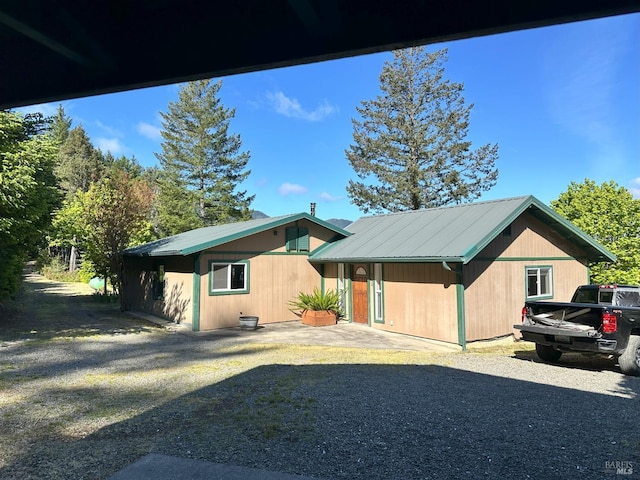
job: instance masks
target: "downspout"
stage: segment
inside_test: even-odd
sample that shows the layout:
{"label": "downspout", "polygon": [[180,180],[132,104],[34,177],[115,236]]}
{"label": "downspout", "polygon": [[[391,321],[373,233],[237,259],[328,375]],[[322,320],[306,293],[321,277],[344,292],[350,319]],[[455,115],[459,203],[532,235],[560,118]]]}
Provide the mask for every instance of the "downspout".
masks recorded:
{"label": "downspout", "polygon": [[200,330],[200,287],[201,283],[200,274],[200,264],[201,254],[200,252],[195,255],[193,281],[192,304],[193,308],[192,313],[192,331],[196,332]]}
{"label": "downspout", "polygon": [[465,294],[462,269],[463,269],[463,264],[456,264],[453,270],[444,260],[442,264],[446,270],[454,272],[457,278],[456,287],[456,297],[458,337],[458,343],[461,347],[463,351],[466,351],[466,329],[465,306]]}

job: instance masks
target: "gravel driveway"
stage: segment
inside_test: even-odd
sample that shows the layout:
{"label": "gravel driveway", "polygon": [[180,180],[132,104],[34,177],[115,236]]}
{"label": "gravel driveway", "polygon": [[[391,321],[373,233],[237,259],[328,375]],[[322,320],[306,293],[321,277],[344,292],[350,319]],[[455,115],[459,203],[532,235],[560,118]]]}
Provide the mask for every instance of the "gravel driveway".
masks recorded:
{"label": "gravel driveway", "polygon": [[404,351],[243,341],[232,338],[185,335],[157,328],[138,319],[120,315],[113,305],[96,303],[88,296],[33,275],[27,277],[26,292],[10,320],[0,322],[0,479],[104,479],[150,452],[311,476],[323,479],[355,479],[504,478],[567,479],[640,478],[640,378],[624,377],[611,361],[568,355],[559,366],[539,363],[530,349],[522,345],[476,353],[454,353],[408,350]]}

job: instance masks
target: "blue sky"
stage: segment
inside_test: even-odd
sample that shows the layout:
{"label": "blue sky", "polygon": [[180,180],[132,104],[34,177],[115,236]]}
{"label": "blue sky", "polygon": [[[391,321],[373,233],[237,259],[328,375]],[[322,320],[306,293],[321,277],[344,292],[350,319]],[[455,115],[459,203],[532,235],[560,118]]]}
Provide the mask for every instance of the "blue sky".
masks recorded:
{"label": "blue sky", "polygon": [[[469,138],[475,147],[488,143],[499,143],[498,184],[480,198],[486,200],[532,194],[547,204],[565,190],[571,181],[582,182],[586,177],[599,182],[614,180],[640,197],[640,13],[583,22],[430,45],[430,50],[446,47],[450,52],[445,74],[450,80],[464,83],[466,102],[474,103]],[[251,151],[250,175],[243,188],[256,195],[252,207],[271,216],[308,211],[310,202],[316,202],[318,217],[356,219],[363,214],[349,202],[345,187],[354,174],[344,155],[352,140],[352,120],[361,101],[373,99],[379,92],[379,76],[384,62],[392,58],[389,52],[326,62],[232,76],[223,78],[221,97],[226,107],[237,109],[230,131],[241,134],[243,149]],[[157,164],[154,152],[160,152],[160,111],[166,111],[168,103],[177,99],[178,85],[171,85],[61,102],[74,125],[82,124],[96,147],[117,155],[135,156],[144,167]],[[18,110],[54,113],[58,103]]]}

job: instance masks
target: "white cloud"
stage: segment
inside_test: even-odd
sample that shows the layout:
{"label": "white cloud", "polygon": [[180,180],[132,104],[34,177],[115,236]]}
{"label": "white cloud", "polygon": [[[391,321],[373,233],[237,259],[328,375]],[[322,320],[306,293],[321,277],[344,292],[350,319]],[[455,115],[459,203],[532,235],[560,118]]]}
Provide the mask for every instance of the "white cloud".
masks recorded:
{"label": "white cloud", "polygon": [[319,121],[338,111],[338,107],[330,104],[326,99],[316,109],[311,111],[305,110],[296,98],[290,98],[280,91],[274,92],[267,92],[266,96],[269,103],[276,112],[290,118],[296,118],[311,121]]}
{"label": "white cloud", "polygon": [[100,149],[103,153],[110,152],[115,155],[123,153],[125,149],[124,145],[116,138],[108,138],[100,137],[95,140],[96,147]]}
{"label": "white cloud", "polygon": [[123,137],[123,136],[122,132],[114,128],[104,124],[100,121],[96,120],[95,124],[102,130],[109,135],[115,137]]}
{"label": "white cloud", "polygon": [[139,134],[152,140],[161,140],[161,130],[160,128],[145,122],[139,122],[136,127],[137,131]]}
{"label": "white cloud", "polygon": [[338,201],[342,200],[343,197],[341,196],[333,196],[326,192],[322,192],[319,197],[323,200],[330,202]]}
{"label": "white cloud", "polygon": [[283,196],[286,196],[290,194],[298,195],[303,194],[307,192],[307,188],[303,186],[296,184],[286,183],[281,184],[278,189],[278,193]]}

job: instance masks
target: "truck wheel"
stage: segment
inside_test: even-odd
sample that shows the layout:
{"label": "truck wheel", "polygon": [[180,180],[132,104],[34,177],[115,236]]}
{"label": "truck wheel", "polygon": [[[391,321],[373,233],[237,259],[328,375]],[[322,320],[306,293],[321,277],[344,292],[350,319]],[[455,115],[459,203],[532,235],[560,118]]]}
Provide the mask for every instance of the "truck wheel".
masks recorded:
{"label": "truck wheel", "polygon": [[619,366],[622,372],[627,375],[640,376],[640,335],[630,335],[627,347],[618,359]]}
{"label": "truck wheel", "polygon": [[539,358],[546,362],[557,362],[560,358],[562,356],[562,352],[550,346],[536,343],[536,352]]}

